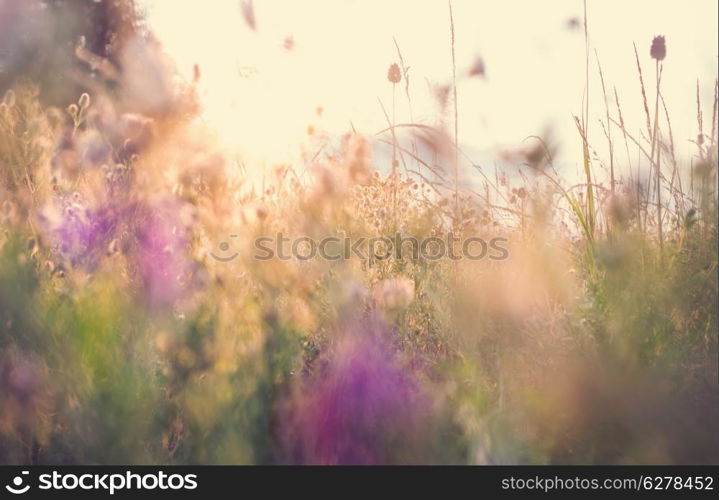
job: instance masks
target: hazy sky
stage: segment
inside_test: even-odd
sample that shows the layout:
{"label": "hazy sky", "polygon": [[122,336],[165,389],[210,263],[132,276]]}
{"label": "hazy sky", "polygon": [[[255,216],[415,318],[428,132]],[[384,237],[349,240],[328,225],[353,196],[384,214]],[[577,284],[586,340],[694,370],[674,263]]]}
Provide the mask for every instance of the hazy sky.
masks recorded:
{"label": "hazy sky", "polygon": [[[206,122],[217,128],[223,143],[242,152],[250,162],[273,162],[291,160],[305,139],[308,124],[337,133],[348,131],[351,121],[358,130],[372,134],[387,125],[377,97],[391,110],[392,88],[386,77],[388,66],[397,60],[393,37],[397,39],[409,70],[415,121],[434,125],[438,110],[428,85],[448,83],[452,74],[448,2],[441,0],[254,0],[257,31],[250,30],[244,21],[240,0],[143,0],[149,23],[188,79],[196,62],[202,70],[201,91]],[[582,28],[568,29],[568,19],[582,16],[582,0],[555,0],[551,2],[454,0],[453,5],[455,21],[457,66],[461,78],[479,55],[485,60],[487,79],[459,78],[459,141],[469,149],[487,151],[520,143],[528,135],[541,133],[546,126],[554,126],[566,162],[578,163],[579,141],[571,114],[580,114],[584,82],[584,41]],[[597,119],[605,113],[593,50],[598,52],[608,89],[617,86],[626,120],[637,133],[645,127],[632,43],[636,42],[646,78],[653,81],[654,65],[648,54],[652,37],[661,33],[668,38],[662,90],[672,117],[675,139],[681,151],[690,152],[688,140],[696,137],[695,88],[698,77],[709,116],[717,63],[717,1],[588,0],[591,59],[590,107],[596,112],[591,122],[596,141],[603,137]],[[410,121],[403,89],[397,89],[397,122]],[[294,49],[288,52],[282,45],[287,36],[294,38]],[[318,105],[325,109],[321,120],[314,113]]]}

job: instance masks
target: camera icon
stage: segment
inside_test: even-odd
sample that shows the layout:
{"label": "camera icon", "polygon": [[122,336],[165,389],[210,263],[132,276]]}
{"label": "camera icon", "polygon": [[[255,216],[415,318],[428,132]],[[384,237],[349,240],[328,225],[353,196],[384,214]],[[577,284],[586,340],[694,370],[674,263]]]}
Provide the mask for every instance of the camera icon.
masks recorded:
{"label": "camera icon", "polygon": [[29,475],[29,471],[26,470],[21,472],[21,475],[15,476],[12,481],[12,485],[5,485],[6,489],[11,493],[16,494],[24,494],[30,489],[30,485],[23,486],[24,478],[22,476]]}

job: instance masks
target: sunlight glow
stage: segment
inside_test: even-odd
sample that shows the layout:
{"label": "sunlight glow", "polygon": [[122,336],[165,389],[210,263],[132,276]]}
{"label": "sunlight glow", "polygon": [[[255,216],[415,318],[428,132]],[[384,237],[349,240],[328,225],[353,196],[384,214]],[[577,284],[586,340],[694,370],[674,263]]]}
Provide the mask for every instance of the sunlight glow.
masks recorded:
{"label": "sunlight glow", "polygon": [[[450,82],[452,72],[447,2],[320,0],[301,2],[266,0],[254,2],[256,32],[246,25],[239,0],[221,0],[205,3],[182,0],[144,0],[149,23],[188,80],[196,63],[202,74],[200,89],[206,122],[218,130],[223,143],[241,153],[248,163],[288,162],[306,145],[308,126],[333,133],[344,133],[352,128],[373,134],[388,125],[377,99],[391,111],[392,88],[386,79],[387,66],[398,59],[393,37],[397,40],[409,70],[413,117],[416,122],[434,124],[437,107],[430,87]],[[570,115],[581,113],[584,76],[584,45],[581,25],[570,30],[569,19],[582,17],[582,1],[562,0],[546,10],[541,3],[517,0],[489,4],[473,1],[454,1],[460,108],[460,143],[471,150],[488,151],[504,145],[513,145],[552,126],[567,161],[576,165],[580,144]],[[676,2],[647,0],[634,2],[589,2],[591,44],[597,48],[609,93],[617,86],[627,122],[642,126],[641,103],[632,44],[636,42],[645,71],[653,70],[647,49],[654,34],[666,34],[670,51],[665,65],[683,70],[670,72],[663,85],[667,106],[690,109],[698,75],[703,98],[710,100],[717,55],[717,2],[704,0],[705,8],[685,9]],[[689,150],[688,140],[696,136],[694,116],[679,116],[673,124],[681,153]],[[594,56],[590,62],[590,97],[595,123],[605,112]],[[396,122],[411,121],[402,81],[396,92]],[[478,55],[487,63],[487,79],[464,77]],[[289,36],[293,45],[290,51],[283,44]],[[324,111],[320,118],[315,111],[319,105]]]}

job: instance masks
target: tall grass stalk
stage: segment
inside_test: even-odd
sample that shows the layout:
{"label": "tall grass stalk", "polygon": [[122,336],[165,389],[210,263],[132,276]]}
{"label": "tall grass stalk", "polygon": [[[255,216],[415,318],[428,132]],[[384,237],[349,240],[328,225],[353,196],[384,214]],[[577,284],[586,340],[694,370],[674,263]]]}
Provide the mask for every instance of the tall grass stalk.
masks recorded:
{"label": "tall grass stalk", "polygon": [[660,253],[664,247],[662,216],[662,202],[661,191],[662,187],[661,158],[661,150],[658,139],[659,129],[659,107],[660,93],[661,71],[661,63],[657,58],[655,67],[656,71],[656,90],[653,131],[651,137],[651,160],[654,164],[656,171],[656,188],[657,210],[657,224],[660,249]]}

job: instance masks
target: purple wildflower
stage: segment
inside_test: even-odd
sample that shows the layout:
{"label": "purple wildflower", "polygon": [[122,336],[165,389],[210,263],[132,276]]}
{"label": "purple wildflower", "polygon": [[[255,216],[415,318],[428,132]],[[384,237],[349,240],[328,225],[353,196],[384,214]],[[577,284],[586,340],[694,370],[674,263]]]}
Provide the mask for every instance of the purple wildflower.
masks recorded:
{"label": "purple wildflower", "polygon": [[370,338],[346,341],[330,364],[325,376],[306,387],[301,398],[295,402],[288,421],[289,452],[295,462],[319,464],[377,464],[391,462],[396,454],[405,452],[417,442],[417,428],[426,415],[424,400],[417,387],[407,374],[403,373],[389,354]]}
{"label": "purple wildflower", "polygon": [[161,204],[141,211],[136,223],[136,244],[135,261],[145,294],[150,303],[170,305],[183,296],[185,287],[184,282],[191,272],[191,261],[186,251],[189,243],[185,227],[178,218],[178,208],[173,204]]}
{"label": "purple wildflower", "polygon": [[100,257],[113,236],[116,227],[121,217],[112,207],[104,207],[89,209],[75,203],[66,205],[50,229],[51,238],[63,257],[69,260],[73,266],[80,266],[92,271],[97,265]]}

